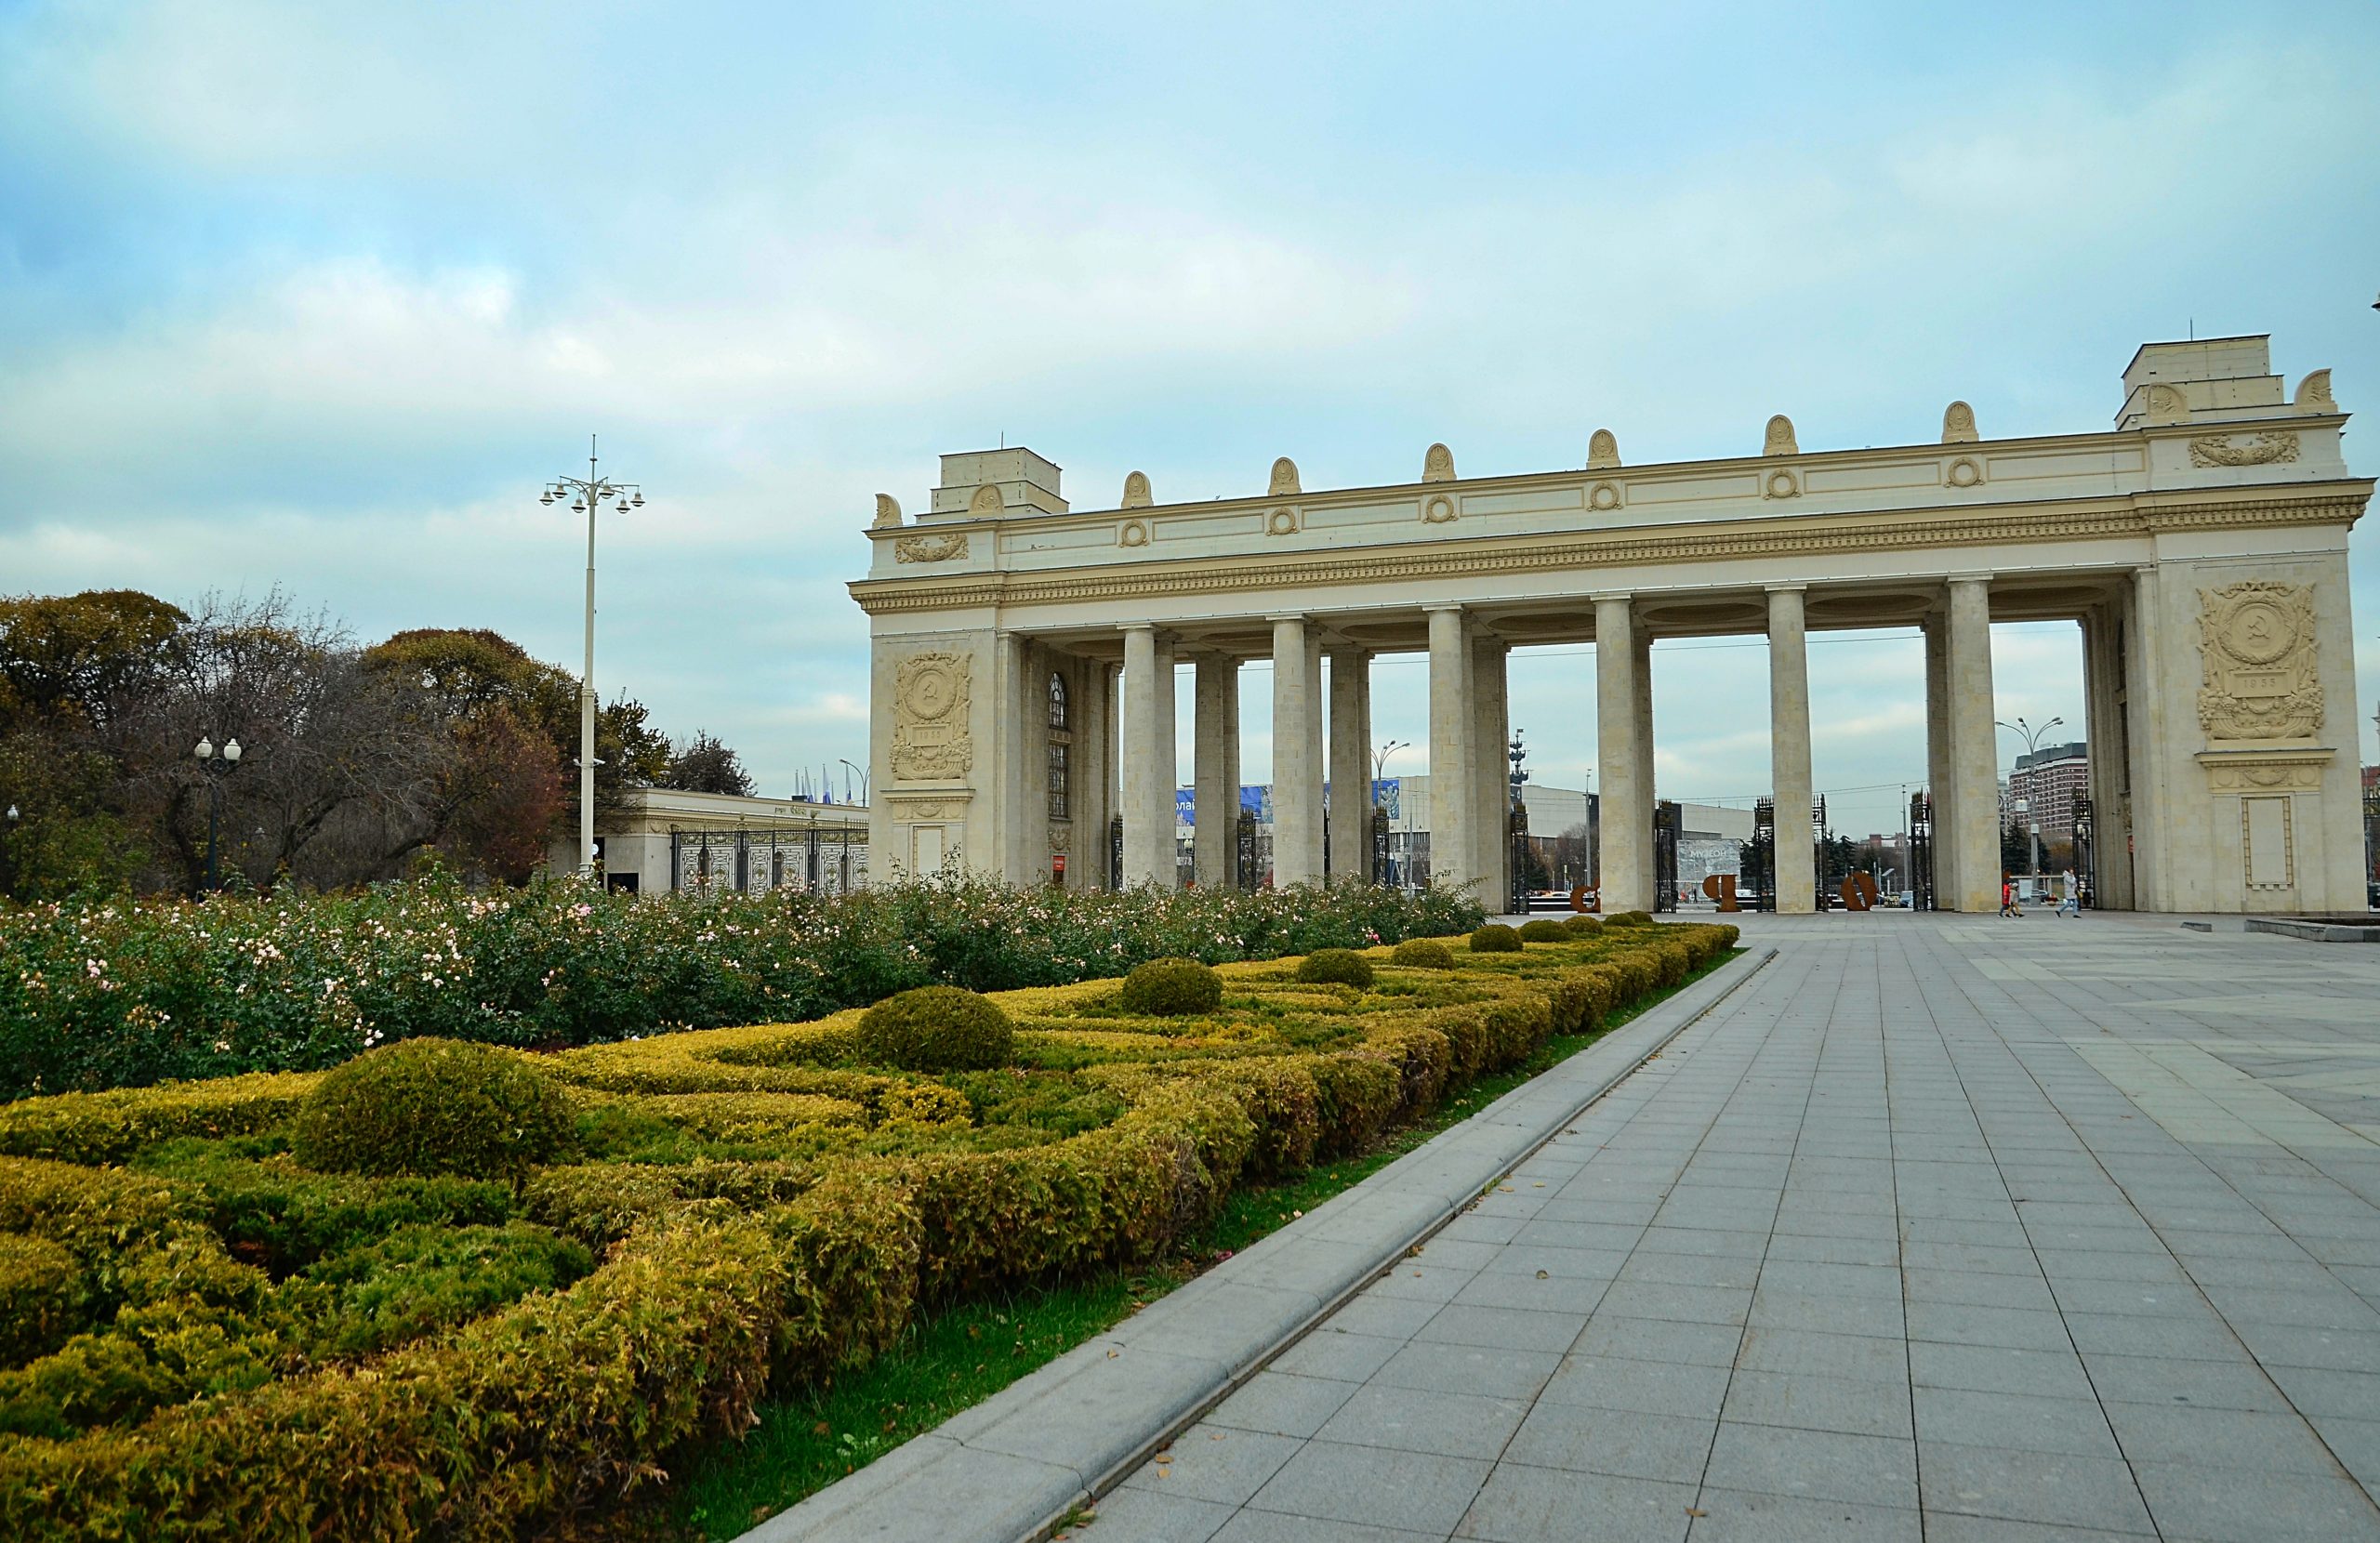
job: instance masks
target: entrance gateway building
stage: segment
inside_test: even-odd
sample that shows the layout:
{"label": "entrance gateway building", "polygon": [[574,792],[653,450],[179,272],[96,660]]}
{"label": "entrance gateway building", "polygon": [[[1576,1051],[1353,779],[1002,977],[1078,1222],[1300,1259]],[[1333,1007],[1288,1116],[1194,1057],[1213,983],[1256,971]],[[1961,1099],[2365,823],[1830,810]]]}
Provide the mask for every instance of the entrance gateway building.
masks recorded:
{"label": "entrance gateway building", "polygon": [[[1367,786],[1371,656],[1426,651],[1433,873],[1507,892],[1505,659],[1514,646],[1593,641],[1593,667],[1577,687],[1597,714],[1605,907],[1650,910],[1655,886],[1649,645],[1659,638],[1764,632],[1769,640],[1776,851],[1808,851],[1812,788],[1806,630],[1916,625],[1925,637],[1927,749],[1937,904],[1964,911],[1996,910],[2001,874],[1990,621],[2070,619],[2082,627],[2096,891],[2105,906],[2169,912],[2360,912],[2364,904],[2347,539],[2374,484],[2348,474],[2327,369],[2285,390],[2259,336],[2145,345],[2131,361],[2111,431],[1985,440],[1967,403],[1950,403],[1937,443],[1804,453],[1786,416],[1771,417],[1758,455],[1639,466],[1597,429],[1583,469],[1461,479],[1446,445],[1429,446],[1414,481],[1311,492],[1283,457],[1262,496],[1169,505],[1134,471],[1115,508],[1076,512],[1059,495],[1059,468],[1023,447],[942,456],[942,483],[915,521],[879,495],[870,574],[850,587],[872,627],[872,843],[879,872],[932,872],[950,859],[1018,883],[1109,884],[1111,820],[1120,815],[1123,883],[1174,881],[1175,665],[1195,666],[1197,881],[1230,883],[1238,787],[1238,666],[1272,661],[1275,870],[1280,882],[1371,878],[1363,810],[1326,815],[1323,785]],[[1810,866],[1778,861],[1778,908],[1813,908]]]}

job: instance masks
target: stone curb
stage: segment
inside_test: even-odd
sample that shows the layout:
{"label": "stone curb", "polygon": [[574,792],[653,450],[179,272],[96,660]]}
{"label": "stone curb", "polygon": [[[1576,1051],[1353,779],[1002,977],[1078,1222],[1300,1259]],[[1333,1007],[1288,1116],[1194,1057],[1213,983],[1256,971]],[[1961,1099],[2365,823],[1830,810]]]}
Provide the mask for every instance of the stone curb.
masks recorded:
{"label": "stone curb", "polygon": [[1089,1505],[1511,1170],[1775,957],[1774,947],[1753,950],[1249,1248],[980,1404],[742,1535],[735,1543],[1011,1543],[1044,1537],[1076,1508]]}

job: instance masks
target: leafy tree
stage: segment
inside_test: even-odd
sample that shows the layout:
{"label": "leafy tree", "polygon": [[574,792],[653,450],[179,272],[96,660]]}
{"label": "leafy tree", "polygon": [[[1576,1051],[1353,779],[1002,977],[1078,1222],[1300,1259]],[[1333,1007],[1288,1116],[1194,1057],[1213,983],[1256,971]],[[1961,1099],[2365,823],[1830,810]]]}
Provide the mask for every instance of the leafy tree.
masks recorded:
{"label": "leafy tree", "polygon": [[675,749],[657,785],[677,790],[748,797],[756,792],[754,782],[745,770],[736,752],[706,732],[698,731],[682,749]]}
{"label": "leafy tree", "polygon": [[179,609],[139,591],[86,591],[72,596],[0,599],[0,728],[21,723],[105,725],[130,701],[154,689],[174,639],[189,618]]}
{"label": "leafy tree", "polygon": [[2029,873],[2032,870],[2031,842],[2030,831],[2024,819],[2020,816],[2010,818],[2003,827],[2001,845],[2001,864],[2003,872],[2012,875]]}

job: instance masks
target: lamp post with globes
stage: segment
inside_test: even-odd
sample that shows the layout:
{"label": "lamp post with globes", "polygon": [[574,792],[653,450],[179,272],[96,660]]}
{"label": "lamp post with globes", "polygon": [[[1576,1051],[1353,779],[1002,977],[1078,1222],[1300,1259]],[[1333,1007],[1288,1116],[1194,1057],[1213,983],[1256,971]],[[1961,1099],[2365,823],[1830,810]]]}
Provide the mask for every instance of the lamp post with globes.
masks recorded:
{"label": "lamp post with globes", "polygon": [[571,510],[588,515],[587,564],[585,574],[585,664],[580,694],[580,800],[578,873],[592,877],[595,855],[594,823],[597,700],[593,681],[595,626],[595,516],[602,504],[609,498],[619,514],[643,505],[640,483],[615,481],[598,476],[594,436],[590,435],[589,474],[587,479],[555,478],[542,492],[540,502],[549,506],[563,498],[572,498]]}
{"label": "lamp post with globes", "polygon": [[210,795],[207,859],[206,890],[210,892],[219,891],[219,835],[223,781],[239,764],[243,753],[237,738],[228,738],[218,750],[209,737],[203,736],[192,753],[207,775]]}
{"label": "lamp post with globes", "polygon": [[[1996,726],[2018,733],[2026,745],[2026,755],[2030,757],[2038,752],[2041,740],[2051,731],[2063,723],[2063,717],[2054,717],[2039,727],[2030,725],[2021,714],[2013,724],[2004,720],[1995,720]],[[2016,811],[2027,814],[2030,827],[2028,849],[2034,877],[2038,878],[2041,867],[2040,825],[2030,819],[2030,800],[2019,800],[2013,805]]]}

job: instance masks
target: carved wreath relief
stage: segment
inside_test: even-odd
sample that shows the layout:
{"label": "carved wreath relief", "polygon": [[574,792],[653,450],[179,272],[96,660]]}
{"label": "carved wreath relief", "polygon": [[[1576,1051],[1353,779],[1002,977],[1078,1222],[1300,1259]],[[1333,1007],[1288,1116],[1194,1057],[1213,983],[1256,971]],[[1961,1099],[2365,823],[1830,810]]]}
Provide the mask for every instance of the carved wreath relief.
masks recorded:
{"label": "carved wreath relief", "polygon": [[2230,435],[2204,435],[2192,438],[2188,445],[2192,465],[2202,468],[2252,466],[2294,462],[2299,458],[2300,445],[2297,434],[2269,432],[2237,438]]}
{"label": "carved wreath relief", "polygon": [[892,750],[894,775],[903,778],[931,779],[961,776],[972,769],[972,741],[967,726],[972,655],[931,651],[912,656],[898,666],[895,697],[896,716]]}
{"label": "carved wreath relief", "polygon": [[925,563],[939,562],[967,556],[969,551],[969,538],[965,533],[948,533],[940,534],[909,536],[897,539],[895,543],[896,560],[902,563]]}
{"label": "carved wreath relief", "polygon": [[2317,675],[2312,586],[2251,581],[2215,590],[2200,590],[2203,684],[2198,699],[2201,726],[2214,739],[2276,739],[2309,736],[2322,725],[2323,701]]}

